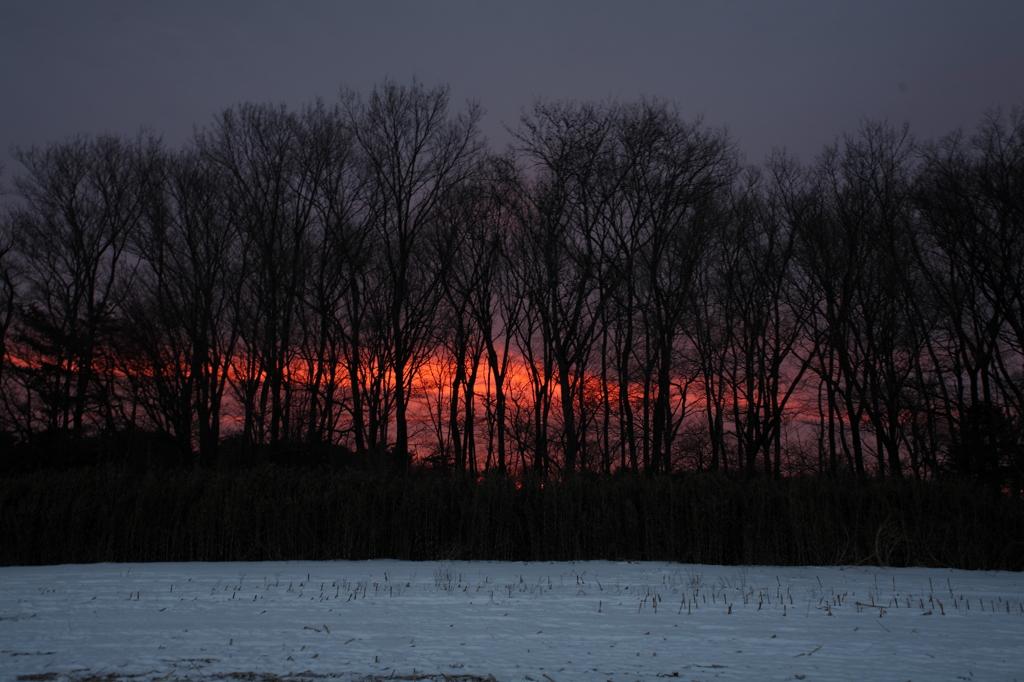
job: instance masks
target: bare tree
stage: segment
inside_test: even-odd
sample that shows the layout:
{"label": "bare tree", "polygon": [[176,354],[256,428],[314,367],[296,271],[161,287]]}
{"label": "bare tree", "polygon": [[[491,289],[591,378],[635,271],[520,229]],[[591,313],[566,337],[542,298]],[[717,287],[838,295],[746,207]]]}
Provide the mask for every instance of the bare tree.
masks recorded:
{"label": "bare tree", "polygon": [[153,422],[175,437],[180,451],[189,461],[197,443],[200,464],[212,464],[217,458],[224,398],[231,363],[239,338],[237,306],[242,281],[241,244],[237,226],[229,221],[225,184],[217,169],[195,150],[165,155],[149,196],[144,218],[130,245],[142,263],[121,316],[122,342],[136,354],[126,372],[135,382]]}
{"label": "bare tree", "polygon": [[[0,392],[3,388],[4,368],[8,361],[7,350],[7,338],[17,307],[18,288],[21,276],[16,258],[14,236],[9,214],[5,212],[0,217]],[[0,184],[0,197],[4,194],[4,188]],[[2,177],[4,168],[0,163],[0,177]]]}
{"label": "bare tree", "polygon": [[622,186],[625,202],[626,233],[635,244],[622,250],[628,255],[637,247],[635,269],[626,285],[642,323],[646,353],[642,365],[645,397],[653,390],[653,400],[644,399],[649,411],[650,458],[643,463],[649,471],[670,471],[672,467],[671,443],[684,415],[675,415],[673,393],[678,393],[679,411],[685,408],[687,396],[679,391],[690,382],[697,366],[684,367],[679,349],[688,325],[694,325],[695,286],[701,270],[708,267],[714,233],[725,217],[724,198],[737,173],[736,154],[724,131],[705,128],[700,120],[684,122],[677,111],[662,102],[642,102],[623,111],[621,129],[625,178]]}
{"label": "bare tree", "polygon": [[388,286],[379,291],[386,303],[391,345],[386,365],[394,375],[395,405],[395,456],[399,469],[406,469],[410,462],[408,411],[412,382],[416,369],[429,355],[436,309],[441,297],[448,263],[427,257],[426,234],[437,225],[433,218],[446,197],[475,173],[483,144],[476,127],[482,112],[478,104],[469,103],[466,110],[452,117],[448,111],[448,87],[428,89],[415,80],[408,88],[387,80],[372,92],[365,102],[349,91],[342,92],[342,109],[362,159],[366,175],[364,210],[388,273]]}
{"label": "bare tree", "polygon": [[614,146],[615,108],[610,105],[537,103],[532,117],[523,117],[517,137],[520,152],[532,169],[523,193],[530,205],[522,217],[521,282],[539,321],[543,344],[549,350],[557,372],[564,441],[564,472],[576,472],[581,443],[579,428],[585,417],[576,413],[577,398],[581,395],[588,360],[606,299],[600,295],[600,283],[605,277],[607,264],[601,257],[600,219],[615,194],[607,183],[614,183]]}
{"label": "bare tree", "polygon": [[243,354],[236,359],[237,389],[245,409],[244,438],[249,443],[270,445],[272,452],[302,436],[291,429],[299,424],[298,415],[309,413],[301,406],[304,379],[299,354],[304,344],[303,329],[298,316],[307,288],[308,264],[325,194],[337,172],[329,145],[319,139],[331,129],[330,115],[318,104],[300,115],[280,107],[245,105],[222,112],[211,129],[198,136],[196,143],[202,156],[217,167],[227,192],[229,218],[241,235],[245,277],[240,299],[239,318]]}
{"label": "bare tree", "polygon": [[914,145],[906,125],[899,131],[883,123],[867,121],[858,136],[845,136],[842,148],[837,144],[826,149],[816,165],[819,184],[814,188],[826,208],[802,226],[800,236],[801,266],[806,269],[806,280],[819,297],[815,316],[826,336],[818,373],[829,385],[830,411],[836,411],[841,401],[845,419],[838,423],[848,427],[854,467],[858,473],[865,473],[863,423],[867,420],[875,434],[878,475],[902,473],[901,448],[905,437],[900,419],[918,350],[909,331],[914,323],[910,304],[914,289],[910,180]]}
{"label": "bare tree", "polygon": [[747,475],[754,475],[757,457],[762,455],[764,474],[777,477],[781,474],[782,454],[782,426],[787,406],[800,386],[800,381],[815,356],[813,337],[807,330],[806,300],[800,295],[791,267],[796,247],[796,231],[792,228],[803,208],[800,195],[802,172],[791,160],[777,155],[768,162],[770,180],[766,187],[760,169],[751,169],[733,199],[732,215],[722,231],[720,247],[720,299],[729,310],[726,315],[734,321],[728,351],[729,381],[734,393],[733,402],[737,443]]}
{"label": "bare tree", "polygon": [[45,403],[47,429],[69,430],[75,440],[80,440],[91,415],[90,396],[99,397],[95,410],[112,426],[110,386],[99,385],[96,363],[134,267],[125,250],[143,215],[145,186],[160,144],[157,139],[140,135],[134,142],[110,136],[72,138],[67,141],[13,152],[28,173],[15,179],[15,190],[24,202],[15,214],[16,249],[26,268],[27,297],[22,308],[22,339],[34,356],[29,361],[38,375],[33,385]]}
{"label": "bare tree", "polygon": [[[313,220],[304,289],[300,294],[298,317],[301,328],[301,353],[306,394],[306,440],[308,444],[334,443],[340,435],[353,429],[343,424],[343,410],[362,415],[351,403],[363,404],[358,382],[351,384],[351,373],[345,374],[346,351],[351,349],[353,336],[345,323],[347,310],[360,308],[360,286],[352,282],[363,268],[367,245],[359,236],[358,196],[363,181],[356,165],[352,133],[345,124],[337,107],[329,109],[319,102],[301,112],[296,142],[300,151],[299,163],[314,180],[306,184]],[[357,441],[365,435],[360,424]],[[347,384],[350,390],[348,397],[342,389]],[[358,449],[364,449],[364,443],[359,441]],[[358,320],[354,325],[358,336]]]}
{"label": "bare tree", "polygon": [[923,149],[924,167],[918,186],[918,200],[925,226],[920,259],[938,310],[942,311],[946,345],[945,360],[933,348],[934,364],[944,378],[938,383],[945,403],[953,467],[962,473],[994,482],[1010,471],[1018,483],[1023,477],[1024,463],[1019,445],[1007,446],[1004,424],[1020,418],[1024,407],[1022,360],[1024,350],[1021,317],[1024,306],[1024,268],[1021,248],[1024,207],[1019,190],[1024,174],[1024,114],[1016,108],[1007,119],[998,111],[987,114],[972,137],[958,131]]}
{"label": "bare tree", "polygon": [[493,390],[493,407],[489,403],[485,413],[488,429],[486,469],[493,464],[501,474],[506,473],[509,464],[506,443],[507,398],[505,384],[510,365],[511,340],[518,321],[522,299],[511,292],[508,277],[508,247],[516,227],[513,217],[517,212],[509,204],[515,200],[514,185],[516,181],[509,158],[491,158],[475,181],[466,183],[451,194],[438,215],[439,229],[434,236],[436,259],[451,261],[449,273],[443,282],[445,324],[438,325],[438,330],[455,367],[448,390],[449,410],[448,444],[456,471],[475,468],[475,398],[481,359],[486,363],[487,400]]}

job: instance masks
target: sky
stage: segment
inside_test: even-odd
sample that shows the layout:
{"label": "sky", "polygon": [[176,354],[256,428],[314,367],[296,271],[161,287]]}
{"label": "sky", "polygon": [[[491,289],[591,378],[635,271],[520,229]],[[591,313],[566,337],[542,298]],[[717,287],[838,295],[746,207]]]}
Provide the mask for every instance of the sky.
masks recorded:
{"label": "sky", "polygon": [[839,134],[856,131],[864,117],[909,124],[918,138],[934,138],[960,127],[972,129],[986,110],[1024,105],[1024,3],[1019,0],[932,1],[716,1],[574,2],[554,0],[397,2],[257,1],[177,2],[4,0],[0,4],[0,162],[6,166],[5,182],[20,169],[8,153],[13,147],[56,142],[79,133],[133,135],[144,127],[161,135],[169,145],[180,146],[219,111],[241,102],[273,102],[299,107],[318,98],[333,103],[342,85],[365,94],[384,79],[450,86],[453,110],[475,98],[487,112],[481,127],[496,152],[511,140],[508,130],[537,101],[635,100],[642,96],[673,101],[687,120],[700,116],[706,125],[727,128],[749,163],[761,163],[773,148],[783,148],[807,163]]}

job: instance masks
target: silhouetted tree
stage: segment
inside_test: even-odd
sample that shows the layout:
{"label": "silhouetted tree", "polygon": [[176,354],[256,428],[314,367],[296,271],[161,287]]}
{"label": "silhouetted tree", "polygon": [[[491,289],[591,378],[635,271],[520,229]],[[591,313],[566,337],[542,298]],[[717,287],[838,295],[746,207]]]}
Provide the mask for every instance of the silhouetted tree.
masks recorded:
{"label": "silhouetted tree", "polygon": [[197,443],[200,463],[211,464],[216,460],[229,371],[239,339],[237,308],[243,276],[240,236],[236,225],[229,221],[226,184],[214,165],[194,150],[164,155],[147,201],[144,218],[130,245],[141,264],[125,303],[120,326],[124,350],[133,349],[124,371],[135,383],[151,422],[175,438],[182,455],[189,461]]}
{"label": "silhouetted tree", "polygon": [[802,378],[815,355],[814,336],[808,329],[807,301],[800,293],[792,267],[797,233],[793,227],[803,209],[801,196],[803,173],[793,161],[776,155],[767,164],[770,179],[766,183],[758,169],[752,169],[737,190],[731,214],[721,233],[719,295],[733,322],[726,375],[733,391],[733,407],[738,450],[748,476],[755,474],[757,456],[761,455],[764,474],[779,477],[782,463],[782,428],[787,406],[797,392]]}
{"label": "silhouetted tree", "polygon": [[1023,407],[1021,360],[1024,350],[1021,317],[1024,312],[1024,250],[1024,201],[1019,190],[1024,182],[1024,114],[1016,108],[1007,119],[998,111],[987,115],[970,138],[959,131],[923,148],[924,169],[918,182],[917,202],[923,218],[922,245],[919,256],[939,317],[937,339],[928,339],[937,372],[954,464],[959,472],[965,471],[964,458],[971,461],[978,448],[977,424],[989,418],[984,416],[1009,411],[1008,424],[1019,418]]}
{"label": "silhouetted tree", "polygon": [[[650,457],[644,460],[645,470],[669,472],[672,468],[671,444],[680,426],[689,397],[686,388],[696,375],[699,365],[681,351],[687,330],[694,326],[696,283],[702,270],[707,269],[715,255],[711,248],[714,235],[726,217],[726,197],[738,170],[734,149],[725,132],[705,127],[700,120],[684,122],[678,112],[661,102],[643,102],[623,110],[622,127],[624,215],[630,223],[629,233],[641,235],[636,266],[631,276],[642,326],[645,350],[641,362],[646,406],[654,405],[649,414],[649,427],[645,439],[650,443]],[[653,389],[653,401],[646,398]]]}
{"label": "silhouetted tree", "polygon": [[64,142],[14,151],[14,156],[26,169],[26,174],[15,178],[15,190],[23,201],[14,213],[15,246],[26,273],[26,297],[21,308],[20,340],[29,351],[29,388],[42,400],[46,429],[69,430],[75,442],[81,440],[88,422],[101,420],[100,427],[113,428],[113,388],[101,382],[96,363],[106,350],[112,323],[133,273],[134,263],[126,257],[129,240],[142,219],[146,189],[159,147],[158,139],[141,135],[132,141],[110,136],[72,138]]}
{"label": "silhouetted tree", "polygon": [[[22,277],[16,257],[14,236],[9,215],[0,213],[0,393],[3,389],[4,369],[9,360],[7,352],[7,337],[17,309],[19,284]],[[0,178],[3,174],[3,165],[0,163]],[[0,195],[4,195],[4,188],[0,185]]]}
{"label": "silhouetted tree", "polygon": [[428,89],[415,80],[409,88],[388,80],[374,89],[365,102],[349,91],[342,92],[342,111],[353,135],[366,173],[365,197],[366,217],[386,269],[387,285],[378,292],[387,307],[390,344],[387,367],[394,374],[395,416],[395,456],[399,469],[406,469],[410,461],[408,417],[410,394],[415,371],[429,356],[436,310],[444,289],[441,284],[450,263],[428,256],[426,234],[436,228],[435,215],[445,198],[475,173],[483,146],[477,127],[482,111],[477,103],[469,103],[466,110],[452,117],[448,111],[449,92],[447,86]]}
{"label": "silhouetted tree", "polygon": [[562,422],[564,470],[568,475],[576,471],[581,447],[580,428],[586,417],[575,410],[582,391],[598,323],[608,299],[600,295],[601,284],[609,274],[606,261],[601,258],[602,222],[613,199],[616,184],[614,134],[617,109],[611,105],[537,103],[531,116],[524,116],[516,135],[518,148],[530,170],[522,196],[530,203],[522,217],[521,276],[527,298],[538,319],[542,343],[550,354],[557,372]]}

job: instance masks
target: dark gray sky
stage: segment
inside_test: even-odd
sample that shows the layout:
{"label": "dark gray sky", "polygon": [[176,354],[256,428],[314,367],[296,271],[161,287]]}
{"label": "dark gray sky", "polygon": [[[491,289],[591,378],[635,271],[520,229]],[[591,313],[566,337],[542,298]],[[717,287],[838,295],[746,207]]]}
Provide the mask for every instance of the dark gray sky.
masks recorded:
{"label": "dark gray sky", "polygon": [[407,83],[414,75],[427,85],[451,84],[454,105],[476,97],[488,112],[482,127],[496,149],[508,142],[502,123],[514,124],[536,98],[556,100],[634,99],[643,95],[673,100],[687,117],[701,115],[710,126],[727,126],[750,162],[760,162],[773,147],[785,147],[807,162],[842,131],[854,132],[863,116],[909,123],[919,137],[935,137],[960,126],[971,129],[988,107],[1024,105],[1024,4],[1021,0],[886,2],[779,1],[569,2],[558,1],[284,2],[231,1],[179,2],[3,0],[0,4],[0,152],[9,172],[18,170],[6,152],[13,146],[60,140],[75,133],[131,133],[148,126],[176,146],[220,110],[241,101],[285,103],[297,107],[318,97],[334,102],[341,84],[365,93],[386,76]]}

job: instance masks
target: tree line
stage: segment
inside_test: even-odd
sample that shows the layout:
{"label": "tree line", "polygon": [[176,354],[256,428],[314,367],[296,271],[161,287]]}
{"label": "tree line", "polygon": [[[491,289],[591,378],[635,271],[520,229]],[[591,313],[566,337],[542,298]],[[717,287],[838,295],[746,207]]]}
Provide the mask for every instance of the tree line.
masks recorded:
{"label": "tree line", "polygon": [[725,131],[684,117],[667,101],[539,102],[517,123],[509,149],[493,152],[479,132],[480,105],[451,109],[448,88],[384,81],[366,96],[344,89],[334,105],[318,101],[299,109],[247,103],[224,110],[179,150],[154,137],[83,136],[12,152],[24,171],[13,180],[0,240],[0,422],[9,450],[29,459],[59,448],[79,452],[110,441],[181,464],[303,459],[311,454],[369,467],[568,476],[574,473],[716,471],[749,477],[839,473],[928,479],[955,474],[1019,492],[1024,484],[1024,111],[990,113],[970,132],[919,142],[907,127],[867,120],[804,164],[780,151],[751,167]]}

